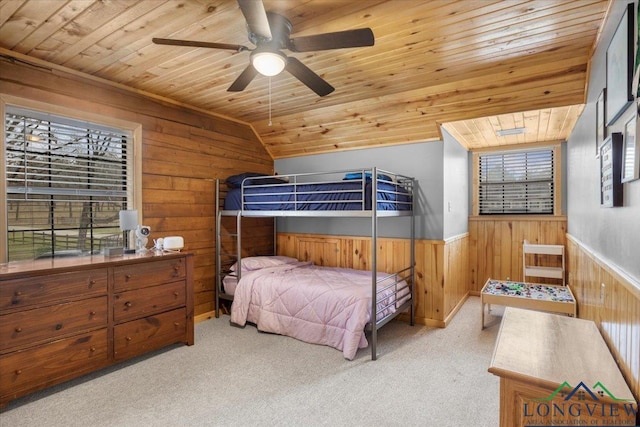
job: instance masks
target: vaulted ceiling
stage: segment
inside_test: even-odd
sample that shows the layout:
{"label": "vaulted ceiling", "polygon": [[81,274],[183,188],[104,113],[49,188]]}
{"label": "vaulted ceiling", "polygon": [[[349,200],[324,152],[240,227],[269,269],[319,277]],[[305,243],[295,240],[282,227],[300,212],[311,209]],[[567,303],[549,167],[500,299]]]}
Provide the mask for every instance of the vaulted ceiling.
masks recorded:
{"label": "vaulted ceiling", "polygon": [[[336,88],[334,92],[321,98],[286,71],[272,78],[258,76],[240,93],[226,90],[249,63],[249,52],[152,44],[152,37],[193,40],[251,46],[243,14],[235,0],[6,0],[0,2],[0,53],[10,51],[86,73],[145,92],[250,123],[274,158],[441,139],[439,126],[447,122],[449,130],[468,148],[506,143],[489,137],[487,122],[503,128],[499,117],[527,117],[533,127],[532,115],[539,115],[544,125],[553,114],[565,115],[565,135],[533,129],[537,139],[563,140],[571,130],[584,103],[589,59],[609,7],[609,0],[432,0],[264,0],[265,9],[285,16],[292,22],[292,37],[369,27],[375,35],[375,46],[301,53],[284,52],[295,57]],[[483,117],[486,138],[480,130],[464,137],[456,131],[477,127]]]}

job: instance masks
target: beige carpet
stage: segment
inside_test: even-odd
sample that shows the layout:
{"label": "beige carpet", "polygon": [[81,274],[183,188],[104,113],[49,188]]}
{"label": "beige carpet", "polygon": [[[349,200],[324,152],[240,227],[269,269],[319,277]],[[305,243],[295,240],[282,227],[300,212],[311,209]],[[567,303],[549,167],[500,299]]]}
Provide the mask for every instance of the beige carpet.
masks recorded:
{"label": "beige carpet", "polygon": [[361,349],[353,361],[344,360],[340,351],[327,347],[308,344],[290,338],[260,333],[252,326],[241,329],[230,326],[228,316],[196,324],[196,344],[192,347],[176,346],[11,402],[0,415],[1,427],[36,426],[269,426],[363,425],[390,426],[497,426],[499,422],[499,379],[487,372],[498,328],[499,318],[489,318],[490,327],[481,332],[479,299],[471,296],[448,327],[442,329],[392,322],[379,331],[379,360],[370,361],[370,349]]}

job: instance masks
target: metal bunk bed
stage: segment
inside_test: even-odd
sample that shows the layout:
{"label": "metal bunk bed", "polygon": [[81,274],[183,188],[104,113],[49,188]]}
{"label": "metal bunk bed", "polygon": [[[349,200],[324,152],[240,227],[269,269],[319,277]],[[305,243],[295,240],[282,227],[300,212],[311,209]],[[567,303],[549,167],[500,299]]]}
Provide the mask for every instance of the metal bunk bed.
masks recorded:
{"label": "metal bunk bed", "polygon": [[[415,233],[414,198],[415,179],[410,177],[375,168],[342,171],[266,176],[248,176],[232,189],[224,182],[216,180],[216,287],[215,310],[218,318],[221,300],[233,301],[233,295],[225,292],[222,282],[225,276],[232,275],[240,282],[242,271],[242,217],[326,217],[369,218],[371,222],[371,295],[376,295],[371,301],[371,315],[364,331],[370,336],[372,361],[377,359],[377,333],[380,328],[400,314],[409,311],[410,325],[414,324]],[[409,217],[410,227],[410,265],[398,271],[380,277],[377,271],[378,221],[380,217]],[[380,313],[386,310],[378,305],[378,284],[395,276],[395,283],[407,281],[409,295],[404,297],[396,310],[379,318]],[[228,232],[222,225],[223,218],[235,217],[234,229]],[[274,243],[273,254],[276,255],[276,221],[274,220]],[[223,241],[235,241],[234,245],[223,245]],[[237,262],[237,267],[234,272],[228,267]]]}

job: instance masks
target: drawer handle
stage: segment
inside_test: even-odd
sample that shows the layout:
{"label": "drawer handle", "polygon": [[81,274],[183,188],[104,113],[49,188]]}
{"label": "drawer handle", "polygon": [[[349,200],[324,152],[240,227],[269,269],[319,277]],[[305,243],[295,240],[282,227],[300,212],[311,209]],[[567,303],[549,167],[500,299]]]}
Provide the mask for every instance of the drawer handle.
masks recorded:
{"label": "drawer handle", "polygon": [[18,369],[13,372],[17,375],[18,375],[22,374],[22,370]]}
{"label": "drawer handle", "polygon": [[55,327],[56,330],[59,330],[63,328],[63,324],[57,324]]}
{"label": "drawer handle", "polygon": [[179,296],[179,292],[178,291],[174,291],[174,296],[178,297]]}
{"label": "drawer handle", "polygon": [[125,277],[127,280],[131,279],[132,276],[130,274],[126,274]]}
{"label": "drawer handle", "polygon": [[90,352],[95,352],[96,350],[97,349],[93,346],[89,348]]}
{"label": "drawer handle", "polygon": [[20,327],[16,327],[15,330],[15,332],[22,332],[22,328]]}
{"label": "drawer handle", "polygon": [[180,326],[180,323],[178,322],[174,322],[174,326]]}
{"label": "drawer handle", "polygon": [[90,316],[95,316],[96,314],[96,312],[92,310],[92,311],[89,312]]}
{"label": "drawer handle", "polygon": [[125,337],[126,341],[130,341],[133,339],[131,337],[127,336]]}
{"label": "drawer handle", "polygon": [[15,291],[14,295],[17,296],[21,296],[22,294],[22,292],[20,291]]}
{"label": "drawer handle", "polygon": [[89,284],[91,285],[89,286],[92,286],[96,284],[96,280],[90,280]]}
{"label": "drawer handle", "polygon": [[131,307],[132,305],[132,303],[128,301],[123,304],[127,307]]}

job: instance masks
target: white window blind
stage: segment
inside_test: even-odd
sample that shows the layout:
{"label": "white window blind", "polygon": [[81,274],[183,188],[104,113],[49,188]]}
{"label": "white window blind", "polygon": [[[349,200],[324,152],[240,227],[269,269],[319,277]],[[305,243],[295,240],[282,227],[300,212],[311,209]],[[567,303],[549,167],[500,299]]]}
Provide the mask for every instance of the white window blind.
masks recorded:
{"label": "white window blind", "polygon": [[552,148],[542,150],[522,151],[480,154],[479,159],[479,214],[483,215],[500,214],[554,214],[554,152]]}
{"label": "white window blind", "polygon": [[130,145],[130,132],[80,120],[9,106],[5,113],[5,145],[4,158],[6,169],[6,199],[8,226],[8,248],[9,260],[59,255],[65,253],[77,254],[96,251],[107,244],[114,247],[120,235],[118,213],[120,209],[126,209],[129,191]]}

